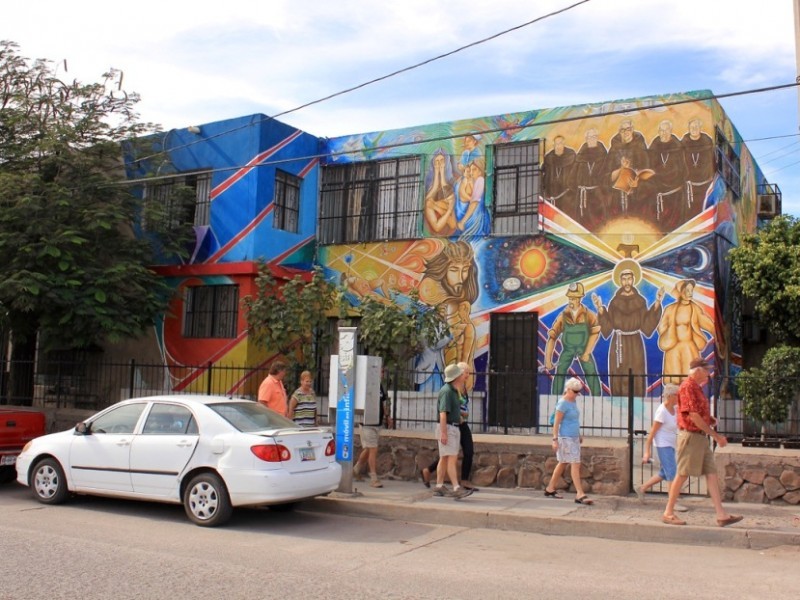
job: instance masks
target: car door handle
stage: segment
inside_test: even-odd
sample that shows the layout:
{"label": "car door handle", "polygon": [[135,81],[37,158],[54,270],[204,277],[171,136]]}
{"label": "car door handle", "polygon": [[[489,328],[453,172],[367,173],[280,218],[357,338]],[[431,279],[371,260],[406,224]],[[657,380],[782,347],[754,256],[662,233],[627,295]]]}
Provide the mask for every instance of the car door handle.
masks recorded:
{"label": "car door handle", "polygon": [[119,439],[121,440],[117,440],[116,445],[121,447],[124,446],[129,446],[130,444],[130,440],[126,439]]}
{"label": "car door handle", "polygon": [[179,447],[192,447],[194,444],[194,442],[187,440],[182,440],[177,443],[178,448]]}

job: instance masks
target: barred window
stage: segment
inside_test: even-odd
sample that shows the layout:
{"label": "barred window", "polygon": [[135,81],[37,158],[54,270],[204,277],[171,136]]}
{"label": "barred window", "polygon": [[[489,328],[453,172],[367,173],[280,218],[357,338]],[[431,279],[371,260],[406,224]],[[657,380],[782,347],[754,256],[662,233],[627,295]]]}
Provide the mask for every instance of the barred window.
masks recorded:
{"label": "barred window", "polygon": [[494,147],[494,201],[493,234],[518,234],[535,232],[538,228],[538,205],[541,186],[540,146],[539,139],[529,142],[502,144]]}
{"label": "barred window", "polygon": [[719,128],[716,128],[716,142],[717,164],[717,170],[720,175],[736,199],[741,195],[740,179],[740,160],[733,147]]}
{"label": "barred window", "polygon": [[378,241],[392,239],[407,239],[416,237],[416,224],[419,216],[420,176],[420,157],[405,157],[396,159],[326,166],[322,168],[322,185],[320,198],[319,241],[323,244]]}
{"label": "barred window", "polygon": [[236,336],[238,315],[238,285],[233,285],[190,286],[186,291],[183,334],[184,338],[232,338]]}
{"label": "barred window", "polygon": [[210,211],[211,173],[196,173],[183,175],[147,184],[144,191],[145,215],[143,220],[145,231],[165,231],[193,225],[199,226],[210,225]]}
{"label": "barred window", "polygon": [[302,179],[280,170],[276,170],[275,179],[273,228],[283,230],[294,233],[298,231],[300,196],[300,188]]}

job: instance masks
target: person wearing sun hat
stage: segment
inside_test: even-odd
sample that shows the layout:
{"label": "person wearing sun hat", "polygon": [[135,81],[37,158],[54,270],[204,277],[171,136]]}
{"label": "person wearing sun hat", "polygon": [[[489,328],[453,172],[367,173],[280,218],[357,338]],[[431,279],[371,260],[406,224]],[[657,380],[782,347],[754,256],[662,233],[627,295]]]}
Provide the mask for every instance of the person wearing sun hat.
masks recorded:
{"label": "person wearing sun hat", "polygon": [[686,522],[680,519],[673,513],[682,487],[688,477],[705,475],[709,495],[715,508],[717,525],[723,527],[739,522],[744,517],[728,513],[722,505],[719,481],[712,451],[707,441],[710,436],[721,448],[727,445],[727,438],[714,430],[717,421],[710,413],[710,406],[702,388],[708,381],[710,365],[701,356],[692,360],[689,365],[689,374],[679,387],[678,398],[678,418],[677,473],[670,487],[668,503],[662,516],[662,522],[669,525],[686,525]]}
{"label": "person wearing sun hat", "polygon": [[[467,373],[457,364],[450,364],[445,368],[444,377],[445,382],[439,393],[437,405],[439,420],[436,429],[440,459],[440,463],[437,469],[437,479],[434,495],[439,496],[452,496],[457,499],[465,497],[471,494],[473,490],[468,490],[460,486],[457,471],[457,459],[460,446],[460,431],[461,409],[459,388]],[[451,480],[453,491],[448,491],[444,486],[445,474]]]}
{"label": "person wearing sun hat", "polygon": [[590,505],[594,504],[584,491],[580,475],[581,461],[581,449],[582,437],[580,433],[580,415],[576,403],[577,396],[584,390],[584,383],[579,379],[574,377],[566,381],[563,395],[556,405],[553,427],[553,438],[552,445],[558,461],[548,484],[545,489],[544,495],[549,498],[562,499],[563,497],[556,489],[560,479],[566,468],[569,464],[572,482],[576,490],[575,504]]}

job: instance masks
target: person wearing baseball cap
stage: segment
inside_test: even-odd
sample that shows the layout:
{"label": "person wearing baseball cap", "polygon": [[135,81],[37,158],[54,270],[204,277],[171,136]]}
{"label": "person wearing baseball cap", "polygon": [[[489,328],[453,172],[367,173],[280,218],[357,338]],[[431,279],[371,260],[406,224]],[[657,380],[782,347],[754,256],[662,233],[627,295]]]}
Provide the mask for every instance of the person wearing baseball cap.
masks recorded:
{"label": "person wearing baseball cap", "polygon": [[584,390],[584,382],[574,376],[566,381],[563,395],[556,406],[552,432],[553,436],[552,446],[556,453],[558,462],[554,469],[551,479],[545,489],[544,496],[561,500],[563,496],[555,489],[567,465],[569,465],[572,482],[576,490],[575,504],[590,505],[595,504],[584,491],[580,475],[581,461],[581,449],[582,437],[580,433],[580,415],[576,403],[577,396]]}

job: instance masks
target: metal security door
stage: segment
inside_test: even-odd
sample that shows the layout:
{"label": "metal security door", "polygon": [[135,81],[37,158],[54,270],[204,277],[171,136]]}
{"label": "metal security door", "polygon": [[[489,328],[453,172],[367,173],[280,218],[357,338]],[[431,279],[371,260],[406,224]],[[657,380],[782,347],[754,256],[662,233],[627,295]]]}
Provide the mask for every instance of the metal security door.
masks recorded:
{"label": "metal security door", "polygon": [[491,425],[503,427],[507,433],[509,428],[526,428],[535,427],[538,416],[538,408],[536,388],[537,372],[537,341],[538,317],[536,313],[491,313],[490,330],[490,375],[488,417]]}

